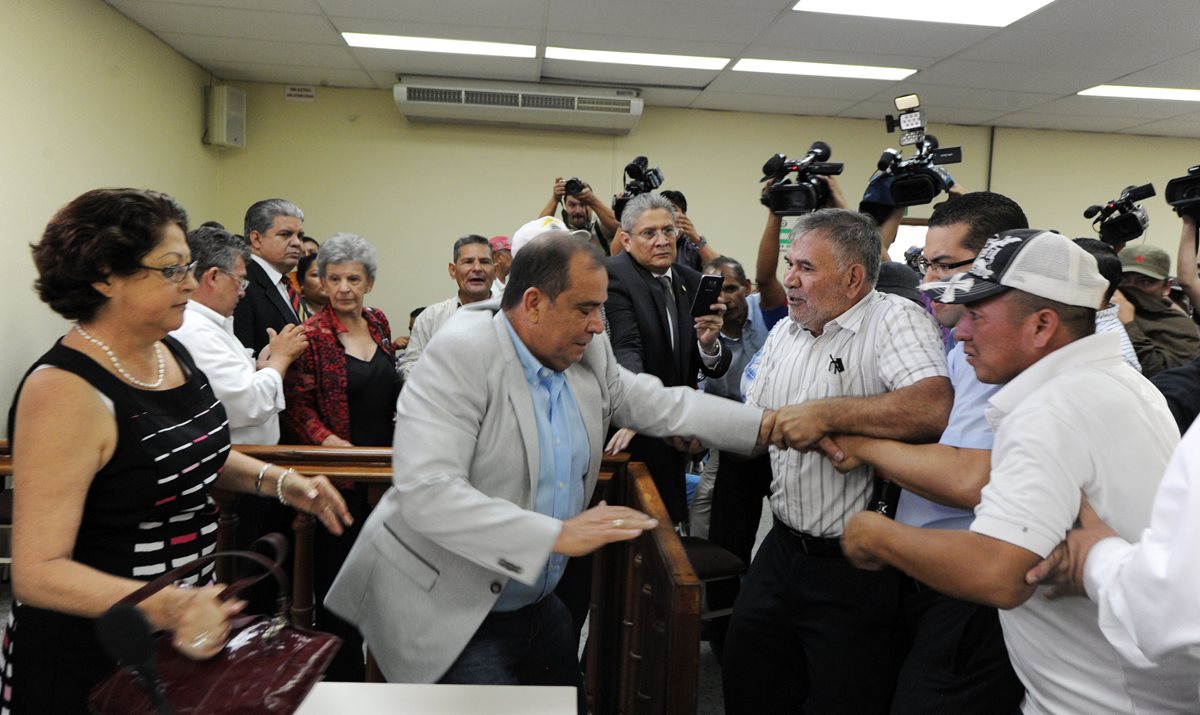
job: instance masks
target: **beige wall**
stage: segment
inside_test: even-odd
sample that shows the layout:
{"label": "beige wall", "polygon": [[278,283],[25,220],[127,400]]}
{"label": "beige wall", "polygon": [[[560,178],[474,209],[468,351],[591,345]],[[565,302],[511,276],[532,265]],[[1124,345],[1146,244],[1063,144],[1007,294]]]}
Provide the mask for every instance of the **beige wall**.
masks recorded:
{"label": "beige wall", "polygon": [[153,187],[173,194],[191,211],[201,214],[214,209],[218,191],[218,159],[215,151],[202,146],[204,72],[98,0],[0,0],[6,40],[0,44],[0,124],[0,196],[4,197],[3,247],[8,258],[4,277],[6,310],[0,315],[0,330],[4,343],[0,366],[0,419],[6,426],[8,405],[23,371],[63,333],[68,324],[43,305],[31,288],[35,276],[27,244],[34,242],[55,210],[81,192],[99,186]]}
{"label": "beige wall", "polygon": [[[270,196],[290,197],[307,212],[306,231],[322,239],[340,230],[360,233],[375,242],[381,257],[380,279],[370,302],[386,310],[400,329],[409,309],[449,296],[454,289],[445,271],[453,239],[465,233],[508,234],[545,205],[554,176],[581,176],[605,195],[618,190],[624,164],[636,154],[645,154],[666,173],[666,185],[687,193],[696,225],[725,253],[752,262],[765,211],[757,202],[761,162],[776,151],[799,157],[818,138],[833,146],[833,159],[848,165],[841,181],[855,203],[883,148],[895,143],[881,121],[649,108],[633,133],[620,138],[559,132],[407,123],[393,104],[390,91],[317,88],[316,102],[285,101],[281,85],[238,84],[248,92],[247,149],[219,150],[202,146],[205,73],[98,0],[1,0],[9,42],[0,47],[1,126],[0,175],[8,220],[3,240],[10,256],[0,388],[5,406],[21,373],[67,326],[36,299],[28,248],[55,209],[82,191],[100,185],[141,185],[171,192],[187,206],[194,223],[214,218],[236,229],[249,202]],[[990,187],[1020,201],[1036,226],[1055,227],[1071,235],[1089,235],[1089,225],[1080,215],[1086,205],[1114,197],[1125,184],[1153,181],[1159,189],[1200,157],[1200,141],[1010,129],[995,131]],[[948,168],[966,188],[987,187],[993,138],[986,127],[934,126],[943,146],[962,145],[965,162]],[[1177,221],[1158,197],[1147,202],[1153,218],[1150,241],[1175,252]],[[912,215],[928,216],[928,207],[917,207]]]}

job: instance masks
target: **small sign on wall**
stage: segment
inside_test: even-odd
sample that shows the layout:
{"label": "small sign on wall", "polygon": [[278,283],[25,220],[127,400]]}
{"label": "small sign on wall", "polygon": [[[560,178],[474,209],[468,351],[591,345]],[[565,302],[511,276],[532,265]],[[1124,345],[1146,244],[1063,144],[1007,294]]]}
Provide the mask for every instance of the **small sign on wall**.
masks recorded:
{"label": "small sign on wall", "polygon": [[316,92],[315,87],[309,86],[287,86],[285,92],[285,99],[291,101],[296,101],[311,102],[315,101]]}

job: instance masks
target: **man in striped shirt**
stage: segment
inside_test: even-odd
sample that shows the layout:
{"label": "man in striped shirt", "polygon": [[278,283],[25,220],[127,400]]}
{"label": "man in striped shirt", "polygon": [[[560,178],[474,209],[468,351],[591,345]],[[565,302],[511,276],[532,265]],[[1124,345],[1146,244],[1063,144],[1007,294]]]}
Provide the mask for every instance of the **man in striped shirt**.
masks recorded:
{"label": "man in striped shirt", "polygon": [[869,504],[874,474],[868,466],[841,475],[815,447],[821,437],[842,432],[911,440],[935,440],[946,426],[952,395],[940,336],[931,317],[909,300],[874,291],[881,251],[878,228],[868,216],[840,209],[824,209],[801,217],[793,231],[785,282],[790,320],[780,321],[768,338],[747,404],[780,409],[772,436],[772,507],[776,524],[764,541],[745,580],[732,617],[723,659],[725,703],[729,713],[792,712],[885,712],[892,689],[899,636],[896,625],[899,577],[893,572],[857,572],[842,556],[839,540],[846,521]]}

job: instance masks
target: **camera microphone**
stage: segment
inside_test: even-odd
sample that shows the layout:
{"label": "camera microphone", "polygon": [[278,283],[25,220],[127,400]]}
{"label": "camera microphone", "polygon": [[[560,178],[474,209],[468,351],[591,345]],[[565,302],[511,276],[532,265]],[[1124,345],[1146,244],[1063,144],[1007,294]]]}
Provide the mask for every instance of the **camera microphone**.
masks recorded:
{"label": "camera microphone", "polygon": [[1103,207],[1099,205],[1092,205],[1087,208],[1083,214],[1083,217],[1087,219],[1091,219],[1103,210]]}
{"label": "camera microphone", "polygon": [[805,164],[809,161],[816,161],[822,162],[827,160],[831,155],[831,148],[827,143],[818,140],[813,142],[809,149],[808,154],[805,158]]}
{"label": "camera microphone", "polygon": [[763,166],[763,176],[759,182],[764,182],[778,174],[786,161],[786,156],[783,154],[774,154]]}

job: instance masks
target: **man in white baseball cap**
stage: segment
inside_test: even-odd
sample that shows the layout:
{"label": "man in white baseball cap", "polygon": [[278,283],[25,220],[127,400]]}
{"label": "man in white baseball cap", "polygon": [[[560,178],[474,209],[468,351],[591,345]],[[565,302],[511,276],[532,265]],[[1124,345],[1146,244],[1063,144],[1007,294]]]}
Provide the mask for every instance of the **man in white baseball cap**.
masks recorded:
{"label": "man in white baseball cap", "polygon": [[970,531],[913,528],[868,511],[857,515],[847,525],[842,544],[847,557],[864,569],[892,565],[945,594],[1002,608],[1001,621],[1013,666],[1027,690],[1024,713],[1080,712],[1084,713],[1200,712],[1196,683],[1200,662],[1184,652],[1161,660],[1156,666],[1136,666],[1121,658],[1099,629],[1096,604],[1084,599],[1047,600],[1026,583],[1025,573],[1056,548],[1079,514],[1081,493],[1118,533],[1131,542],[1148,525],[1156,489],[1179,435],[1161,394],[1123,361],[1115,334],[1094,334],[1094,315],[1107,286],[1092,256],[1060,234],[1037,230],[1012,230],[989,239],[968,271],[925,287],[937,301],[966,306],[955,331],[980,381],[1004,385],[990,399],[985,415],[995,430],[990,482],[983,490]]}

